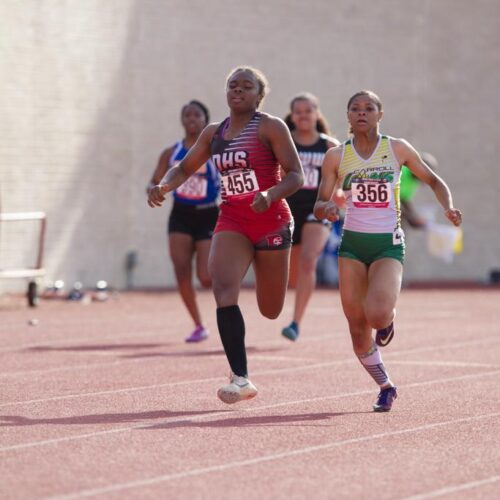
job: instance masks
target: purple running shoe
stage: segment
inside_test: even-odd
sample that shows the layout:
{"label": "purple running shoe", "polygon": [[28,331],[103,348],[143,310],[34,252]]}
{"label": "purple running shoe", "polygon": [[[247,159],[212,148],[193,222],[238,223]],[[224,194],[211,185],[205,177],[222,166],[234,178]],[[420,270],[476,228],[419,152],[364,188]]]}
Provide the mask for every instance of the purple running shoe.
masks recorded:
{"label": "purple running shoe", "polygon": [[390,411],[394,400],[397,398],[397,392],[396,387],[387,387],[389,388],[381,389],[376,402],[372,409],[376,412],[386,412]]}
{"label": "purple running shoe", "polygon": [[208,332],[204,327],[200,325],[201,326],[197,326],[190,336],[185,339],[185,342],[189,343],[193,343],[200,342],[208,338]]}

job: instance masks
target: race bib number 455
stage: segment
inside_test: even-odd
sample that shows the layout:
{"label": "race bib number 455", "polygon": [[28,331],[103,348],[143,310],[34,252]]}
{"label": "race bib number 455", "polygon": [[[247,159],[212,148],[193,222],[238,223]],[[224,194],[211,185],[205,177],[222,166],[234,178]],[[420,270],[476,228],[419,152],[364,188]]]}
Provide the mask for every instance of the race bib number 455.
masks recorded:
{"label": "race bib number 455", "polygon": [[352,181],[351,188],[353,205],[358,208],[384,208],[388,207],[391,200],[391,187],[390,183],[376,181],[364,180],[362,181]]}
{"label": "race bib number 455", "polygon": [[255,173],[255,171],[248,169],[239,169],[237,170],[231,170],[222,174],[221,179],[224,193],[228,197],[234,197],[246,195],[259,191],[259,187]]}

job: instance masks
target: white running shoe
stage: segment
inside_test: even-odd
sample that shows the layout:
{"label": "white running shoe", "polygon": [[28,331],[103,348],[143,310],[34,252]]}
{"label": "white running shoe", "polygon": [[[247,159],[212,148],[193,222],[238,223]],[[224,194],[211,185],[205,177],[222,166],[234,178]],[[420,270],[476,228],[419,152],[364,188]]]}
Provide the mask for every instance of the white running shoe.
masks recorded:
{"label": "white running shoe", "polygon": [[217,392],[217,395],[220,400],[227,404],[232,404],[255,397],[257,395],[258,391],[255,385],[247,378],[230,373],[230,383],[221,387]]}

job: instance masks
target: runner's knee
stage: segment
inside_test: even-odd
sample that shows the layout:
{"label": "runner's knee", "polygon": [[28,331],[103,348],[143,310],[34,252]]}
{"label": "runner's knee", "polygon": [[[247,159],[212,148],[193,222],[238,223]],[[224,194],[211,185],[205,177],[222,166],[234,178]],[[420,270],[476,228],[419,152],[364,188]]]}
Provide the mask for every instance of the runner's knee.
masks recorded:
{"label": "runner's knee", "polygon": [[267,318],[270,319],[276,319],[279,315],[281,313],[282,307],[271,307],[268,305],[263,305],[259,304],[259,309],[262,315]]}
{"label": "runner's knee", "polygon": [[257,302],[259,305],[259,310],[262,315],[263,316],[270,319],[276,319],[280,314],[282,309],[285,302],[284,296],[282,302],[275,302],[277,301],[270,302],[269,297],[262,297],[264,298],[257,297]]}
{"label": "runner's knee", "polygon": [[174,265],[174,269],[177,280],[180,284],[180,282],[190,281],[191,279],[192,273],[190,265]]}
{"label": "runner's knee", "polygon": [[238,300],[239,290],[239,286],[236,284],[222,282],[216,279],[212,279],[212,288],[217,307],[224,307],[237,304]]}
{"label": "runner's knee", "polygon": [[210,288],[212,284],[212,281],[210,276],[206,270],[206,272],[198,271],[197,276],[199,282],[203,288]]}
{"label": "runner's knee", "polygon": [[366,315],[369,324],[372,328],[376,329],[380,329],[384,328],[388,326],[392,320],[394,314],[392,308],[376,307],[371,308],[367,308]]}
{"label": "runner's knee", "polygon": [[312,253],[308,253],[305,255],[301,256],[300,263],[301,269],[303,272],[308,274],[313,273],[316,271],[316,267],[318,258],[317,258],[316,254]]}

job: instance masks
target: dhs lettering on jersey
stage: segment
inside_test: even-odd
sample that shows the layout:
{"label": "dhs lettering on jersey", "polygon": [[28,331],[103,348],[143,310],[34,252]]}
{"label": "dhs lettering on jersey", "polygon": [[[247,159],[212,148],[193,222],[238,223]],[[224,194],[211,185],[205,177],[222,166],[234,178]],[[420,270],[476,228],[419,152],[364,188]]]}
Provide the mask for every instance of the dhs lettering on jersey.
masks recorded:
{"label": "dhs lettering on jersey", "polygon": [[240,169],[249,168],[248,155],[248,151],[227,151],[220,154],[216,154],[212,155],[212,161],[220,172],[231,169]]}

